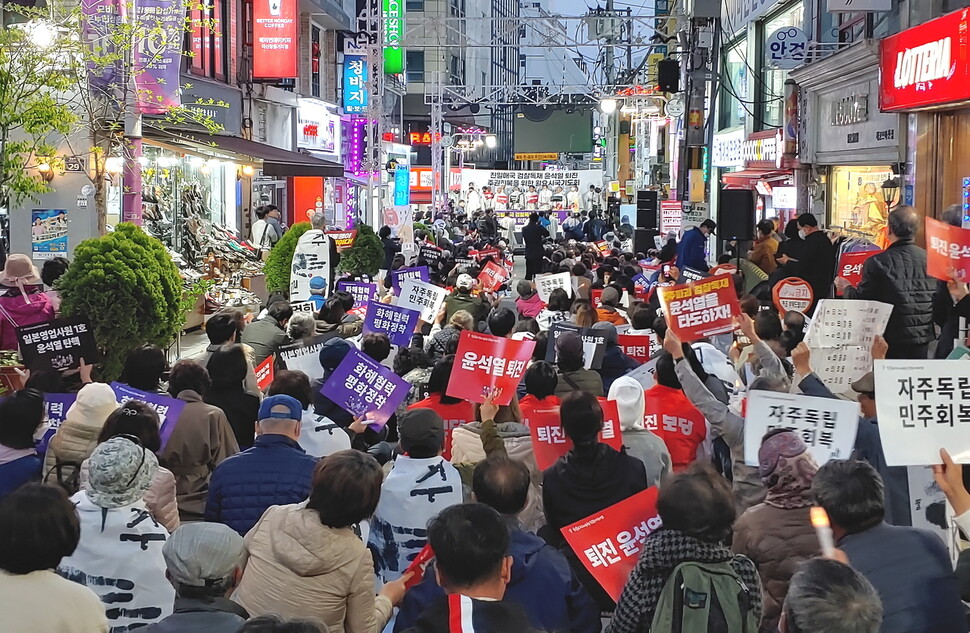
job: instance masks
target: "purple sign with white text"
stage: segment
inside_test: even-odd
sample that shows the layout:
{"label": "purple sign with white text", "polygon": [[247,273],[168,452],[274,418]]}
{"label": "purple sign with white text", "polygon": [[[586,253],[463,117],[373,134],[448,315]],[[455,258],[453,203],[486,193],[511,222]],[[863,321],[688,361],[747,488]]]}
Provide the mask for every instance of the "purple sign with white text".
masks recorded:
{"label": "purple sign with white text", "polygon": [[403,268],[391,272],[392,278],[392,287],[396,295],[400,295],[401,283],[407,279],[417,279],[424,282],[430,282],[429,268],[426,266]]}
{"label": "purple sign with white text", "polygon": [[368,306],[363,329],[364,333],[373,332],[386,333],[392,344],[404,347],[409,345],[416,327],[420,319],[419,311],[393,305],[374,302]]}
{"label": "purple sign with white text", "polygon": [[376,284],[360,282],[338,281],[337,286],[338,290],[347,292],[354,297],[354,308],[367,308],[369,304],[377,295],[377,288]]}
{"label": "purple sign with white text", "polygon": [[139,111],[146,114],[164,114],[169,108],[180,106],[180,76],[185,14],[184,0],[138,0],[136,16],[144,34],[135,43],[135,63],[134,80],[137,93],[136,97]]}
{"label": "purple sign with white text", "polygon": [[161,450],[164,448],[176,425],[180,415],[185,406],[185,402],[165,395],[150,393],[136,389],[122,383],[112,382],[111,386],[115,393],[118,402],[122,404],[130,399],[142,402],[153,408],[158,414],[160,422]]}
{"label": "purple sign with white text", "polygon": [[345,410],[355,416],[365,415],[366,419],[376,428],[383,427],[399,406],[405,399],[410,388],[410,384],[357,349],[351,350],[326,381],[320,392]]}
{"label": "purple sign with white text", "polygon": [[45,453],[51,438],[56,432],[66,418],[67,412],[77,399],[77,394],[73,393],[44,393],[45,408],[47,417],[47,430],[42,438],[34,448],[40,454]]}

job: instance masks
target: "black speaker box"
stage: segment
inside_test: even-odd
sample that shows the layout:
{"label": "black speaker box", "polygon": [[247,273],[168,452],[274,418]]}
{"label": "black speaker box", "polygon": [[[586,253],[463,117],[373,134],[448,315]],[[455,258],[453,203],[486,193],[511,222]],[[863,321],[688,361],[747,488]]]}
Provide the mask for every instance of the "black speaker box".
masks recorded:
{"label": "black speaker box", "polygon": [[716,234],[720,240],[731,240],[735,239],[748,240],[753,239],[755,228],[755,192],[751,190],[735,189],[722,189],[719,193],[718,214]]}
{"label": "black speaker box", "polygon": [[676,93],[680,91],[679,85],[680,75],[680,63],[676,60],[670,58],[661,60],[658,64],[658,69],[657,73],[658,81],[658,88],[663,92],[672,93]]}
{"label": "black speaker box", "polygon": [[628,120],[622,120],[619,122],[619,126],[618,130],[620,135],[629,135],[631,132],[631,122]]}
{"label": "black speaker box", "polygon": [[637,211],[636,226],[640,228],[653,229],[658,229],[658,192],[651,190],[643,190],[637,192],[636,202],[637,206]]}
{"label": "black speaker box", "polygon": [[650,250],[656,248],[654,237],[660,234],[656,229],[650,229],[636,228],[634,235],[634,253],[646,253]]}

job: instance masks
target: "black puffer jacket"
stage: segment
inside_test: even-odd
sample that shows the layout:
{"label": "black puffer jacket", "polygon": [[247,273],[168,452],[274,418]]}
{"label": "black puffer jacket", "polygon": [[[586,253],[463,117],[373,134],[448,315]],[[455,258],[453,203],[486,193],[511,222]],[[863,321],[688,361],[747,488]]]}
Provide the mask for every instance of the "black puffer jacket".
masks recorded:
{"label": "black puffer jacket", "polygon": [[892,352],[894,346],[912,346],[928,344],[935,338],[932,305],[936,281],[927,275],[927,253],[909,238],[898,240],[889,246],[887,250],[868,259],[863,266],[862,280],[856,288],[846,288],[844,298],[875,300],[895,305],[884,335]]}

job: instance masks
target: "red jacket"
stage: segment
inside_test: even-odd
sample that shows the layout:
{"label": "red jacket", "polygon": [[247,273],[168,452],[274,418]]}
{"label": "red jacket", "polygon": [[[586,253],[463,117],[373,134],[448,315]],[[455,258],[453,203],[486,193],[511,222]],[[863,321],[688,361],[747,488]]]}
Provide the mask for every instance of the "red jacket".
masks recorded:
{"label": "red jacket", "polygon": [[698,446],[706,439],[706,425],[705,418],[689,401],[682,390],[672,388],[657,384],[645,392],[645,427],[661,437],[664,441],[670,454],[673,468],[675,472],[683,471],[696,459]]}

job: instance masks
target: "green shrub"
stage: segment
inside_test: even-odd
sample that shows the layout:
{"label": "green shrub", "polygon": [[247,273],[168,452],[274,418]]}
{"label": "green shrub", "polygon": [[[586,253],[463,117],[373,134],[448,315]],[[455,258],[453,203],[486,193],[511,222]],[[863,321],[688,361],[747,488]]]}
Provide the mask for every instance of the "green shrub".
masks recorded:
{"label": "green shrub", "polygon": [[339,271],[359,275],[365,274],[373,277],[379,272],[384,260],[384,252],[381,240],[370,226],[362,223],[355,227],[358,231],[354,244],[342,253],[338,267]]}
{"label": "green shrub", "polygon": [[289,228],[271,250],[264,267],[267,292],[282,291],[289,291],[290,275],[293,257],[299,239],[305,232],[311,229],[311,224],[307,222],[302,222],[293,225]]}
{"label": "green shrub", "polygon": [[86,240],[77,246],[70,267],[55,285],[61,296],[61,310],[64,316],[81,316],[90,324],[104,356],[99,373],[101,380],[115,380],[120,376],[126,356],[130,351],[147,343],[157,345],[164,349],[170,346],[184,325],[187,307],[196,297],[186,295],[179,271],[163,244],[131,223],[120,223],[113,232],[103,236]]}

